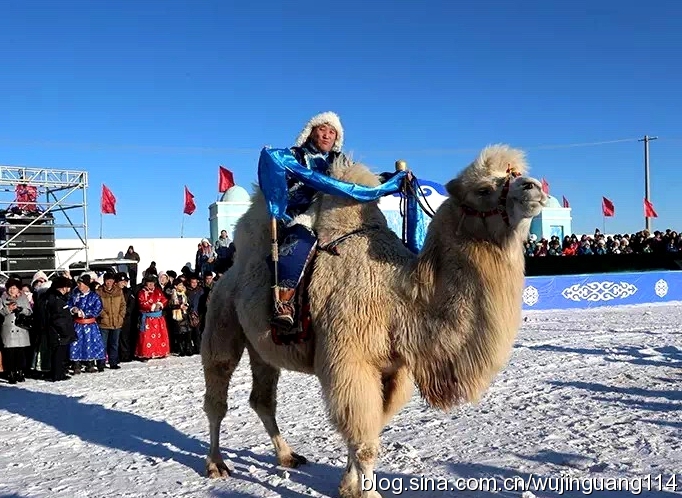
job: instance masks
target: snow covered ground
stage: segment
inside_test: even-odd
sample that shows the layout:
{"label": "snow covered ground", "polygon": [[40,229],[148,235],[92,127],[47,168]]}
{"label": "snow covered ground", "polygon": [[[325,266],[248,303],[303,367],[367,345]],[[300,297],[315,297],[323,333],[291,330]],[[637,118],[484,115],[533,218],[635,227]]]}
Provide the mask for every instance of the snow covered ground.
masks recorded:
{"label": "snow covered ground", "polygon": [[[557,492],[536,490],[542,477],[569,482],[566,476],[590,478],[587,484],[608,478],[652,479],[652,485],[669,482],[677,471],[677,494],[672,488],[648,492],[592,492],[591,497],[653,496],[671,498],[682,491],[682,304],[564,312],[528,312],[510,362],[478,406],[466,406],[446,414],[429,409],[416,396],[383,433],[384,450],[378,469],[379,484],[410,487],[410,478],[446,479],[450,487],[463,484],[457,478],[492,479],[500,489],[513,478],[536,479],[530,490],[538,497],[559,496]],[[0,497],[169,497],[334,496],[345,462],[345,448],[326,420],[316,381],[310,377],[284,372],[279,386],[279,425],[292,446],[311,461],[299,470],[278,470],[265,430],[249,407],[250,375],[246,353],[230,388],[228,417],[223,425],[223,448],[235,473],[225,481],[210,481],[203,476],[208,437],[206,420],[202,410],[203,382],[199,358],[176,358],[124,365],[120,371],[86,374],[58,384],[29,380],[16,386],[0,385]],[[469,481],[467,491],[406,490],[400,496],[427,497],[468,496],[522,497],[522,488],[489,492],[491,481],[482,482],[482,489],[475,490],[475,481]],[[585,496],[590,494],[574,487],[574,491],[564,491],[563,496]],[[397,496],[399,492],[387,490],[383,497]]]}

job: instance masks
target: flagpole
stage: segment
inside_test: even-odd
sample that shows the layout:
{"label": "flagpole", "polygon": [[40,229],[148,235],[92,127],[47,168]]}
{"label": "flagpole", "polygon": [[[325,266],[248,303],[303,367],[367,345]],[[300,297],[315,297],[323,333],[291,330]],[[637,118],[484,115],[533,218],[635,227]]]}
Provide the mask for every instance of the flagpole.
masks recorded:
{"label": "flagpole", "polygon": [[[102,239],[103,231],[103,222],[102,203],[102,198],[100,201],[100,229],[99,238]],[[102,184],[101,187],[101,197],[103,193],[104,184]]]}
{"label": "flagpole", "polygon": [[605,224],[606,217],[603,213],[603,221],[602,234],[605,235],[606,235]]}
{"label": "flagpole", "polygon": [[181,225],[181,231],[180,238],[184,238],[184,225],[185,217],[184,213],[183,213]]}

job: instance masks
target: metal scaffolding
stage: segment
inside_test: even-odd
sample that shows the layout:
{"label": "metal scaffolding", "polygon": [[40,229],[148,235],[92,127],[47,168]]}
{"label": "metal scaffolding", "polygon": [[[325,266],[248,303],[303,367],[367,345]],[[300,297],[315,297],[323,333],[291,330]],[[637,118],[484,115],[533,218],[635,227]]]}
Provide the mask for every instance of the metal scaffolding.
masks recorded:
{"label": "metal scaffolding", "polygon": [[[14,193],[12,201],[0,199],[0,211],[6,214],[5,220],[2,225],[4,235],[8,227],[18,227],[18,231],[0,237],[0,253],[3,263],[0,267],[0,275],[5,281],[11,273],[31,275],[41,269],[50,277],[58,270],[56,254],[59,251],[74,251],[66,261],[61,262],[60,268],[69,269],[69,263],[83,249],[85,253],[85,265],[82,269],[86,271],[89,267],[87,228],[87,201],[88,173],[84,171],[75,171],[0,165],[0,191]],[[48,250],[55,254],[53,268],[6,269],[9,255],[18,251],[37,254]],[[23,234],[31,227],[49,227],[54,229],[54,237],[51,247],[28,247],[32,244],[21,243]],[[56,230],[72,228],[81,244],[76,243],[74,247],[56,247]],[[73,210],[82,210],[82,221],[72,219],[68,212],[77,217]],[[20,197],[20,193],[29,192],[29,199]],[[22,247],[17,248],[18,242]],[[60,220],[58,214],[62,215]]]}

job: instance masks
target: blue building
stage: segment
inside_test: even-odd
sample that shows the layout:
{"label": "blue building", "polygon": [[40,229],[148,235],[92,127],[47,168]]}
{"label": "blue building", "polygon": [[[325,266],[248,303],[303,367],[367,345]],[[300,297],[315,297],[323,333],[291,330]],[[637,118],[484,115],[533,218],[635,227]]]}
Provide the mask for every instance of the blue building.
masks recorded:
{"label": "blue building", "polygon": [[530,233],[536,235],[539,240],[543,238],[548,239],[555,235],[561,240],[566,235],[572,234],[572,225],[571,208],[564,208],[558,200],[550,195],[548,204],[539,215],[532,220],[530,229]]}

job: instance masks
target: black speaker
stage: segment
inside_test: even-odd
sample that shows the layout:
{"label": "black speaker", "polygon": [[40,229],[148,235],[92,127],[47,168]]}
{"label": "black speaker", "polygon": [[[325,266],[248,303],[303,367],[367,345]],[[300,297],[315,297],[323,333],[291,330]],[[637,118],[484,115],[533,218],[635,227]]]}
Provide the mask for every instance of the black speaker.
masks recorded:
{"label": "black speaker", "polygon": [[0,244],[4,247],[0,252],[0,256],[13,256],[18,257],[29,256],[36,257],[54,255],[55,251],[55,240],[53,235],[47,235],[38,234],[38,235],[22,233],[14,238],[8,237],[5,239],[0,239]]}
{"label": "black speaker", "polygon": [[41,270],[47,271],[55,269],[55,256],[47,257],[3,257],[2,256],[0,266],[5,273],[20,272],[25,273]]}
{"label": "black speaker", "polygon": [[[0,248],[0,268],[6,272],[21,272],[54,269],[55,261],[55,238],[54,219],[51,213],[38,220],[37,216],[19,215],[15,213],[0,212]],[[34,220],[36,220],[33,225],[27,226]]]}

